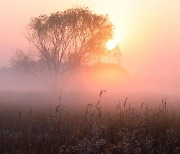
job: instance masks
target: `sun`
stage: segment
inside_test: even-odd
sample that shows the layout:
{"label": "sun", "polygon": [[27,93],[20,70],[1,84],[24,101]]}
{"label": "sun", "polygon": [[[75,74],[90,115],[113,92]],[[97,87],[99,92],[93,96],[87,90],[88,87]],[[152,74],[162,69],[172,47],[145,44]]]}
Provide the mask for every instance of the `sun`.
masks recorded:
{"label": "sun", "polygon": [[107,50],[108,49],[109,50],[113,50],[117,45],[116,41],[112,39],[110,40],[106,43]]}

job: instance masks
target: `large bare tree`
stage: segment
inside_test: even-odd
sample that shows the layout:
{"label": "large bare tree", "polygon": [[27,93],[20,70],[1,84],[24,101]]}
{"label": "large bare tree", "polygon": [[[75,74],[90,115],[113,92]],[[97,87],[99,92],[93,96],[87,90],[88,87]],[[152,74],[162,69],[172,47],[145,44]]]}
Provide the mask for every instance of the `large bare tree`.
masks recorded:
{"label": "large bare tree", "polygon": [[33,51],[28,53],[21,50],[18,50],[16,54],[12,59],[12,63],[17,66],[27,71],[35,71],[41,73],[44,71],[49,74],[51,83],[50,84],[52,89],[56,89],[57,82],[60,76],[66,72],[73,72],[78,66],[83,65],[91,64],[95,63],[100,60],[103,55],[107,54],[107,50],[106,45],[107,41],[113,37],[113,26],[109,19],[107,15],[98,15],[94,13],[87,8],[78,7],[69,9],[62,12],[53,13],[49,16],[45,15],[40,15],[39,17],[33,18],[31,20],[27,27],[27,34],[26,38],[33,46]]}

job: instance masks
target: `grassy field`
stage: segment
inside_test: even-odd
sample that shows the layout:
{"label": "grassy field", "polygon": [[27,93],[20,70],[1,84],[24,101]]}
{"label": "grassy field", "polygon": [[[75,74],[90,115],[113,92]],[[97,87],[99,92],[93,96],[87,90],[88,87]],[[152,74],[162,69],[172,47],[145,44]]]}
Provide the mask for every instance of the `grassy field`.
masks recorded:
{"label": "grassy field", "polygon": [[[59,102],[50,106],[47,105],[36,107],[42,100],[36,98],[34,94],[29,95],[18,100],[27,104],[34,99],[33,105],[22,105],[14,100],[14,103],[7,104],[1,97],[0,117],[0,153],[31,153],[36,154],[63,153],[105,153],[109,154],[114,153],[131,154],[135,153],[138,154],[158,153],[156,154],[166,153],[170,154],[175,153],[180,153],[180,116],[179,112],[169,107],[165,99],[161,101],[157,107],[152,109],[146,103],[142,103],[138,106],[134,106],[129,103],[126,97],[122,103],[118,102],[113,111],[104,110],[103,97],[106,91],[101,91],[98,97],[98,101],[93,103],[88,104],[82,109],[74,111],[68,109],[59,99]],[[13,96],[8,100],[13,103]],[[16,93],[16,97],[20,97],[21,94]]]}

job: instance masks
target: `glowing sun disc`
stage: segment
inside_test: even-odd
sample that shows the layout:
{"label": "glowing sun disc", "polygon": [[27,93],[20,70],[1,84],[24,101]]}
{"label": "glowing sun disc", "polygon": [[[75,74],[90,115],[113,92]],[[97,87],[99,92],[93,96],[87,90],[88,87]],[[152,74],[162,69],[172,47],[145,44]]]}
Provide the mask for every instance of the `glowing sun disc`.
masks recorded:
{"label": "glowing sun disc", "polygon": [[114,49],[115,48],[117,44],[115,40],[109,40],[106,44],[107,49],[110,50]]}

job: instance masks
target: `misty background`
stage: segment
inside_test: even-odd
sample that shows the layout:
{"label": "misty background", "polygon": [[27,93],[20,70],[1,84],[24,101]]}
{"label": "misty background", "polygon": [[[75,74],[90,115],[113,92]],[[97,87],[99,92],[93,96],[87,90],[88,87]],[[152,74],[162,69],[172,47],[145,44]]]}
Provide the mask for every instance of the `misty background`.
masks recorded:
{"label": "misty background", "polygon": [[[148,101],[148,99],[155,99],[155,102],[161,101],[162,98],[167,98],[169,103],[176,103],[179,107],[180,93],[180,72],[179,68],[180,64],[180,12],[179,8],[180,4],[179,0],[170,1],[156,0],[149,1],[139,0],[129,0],[125,1],[113,0],[100,1],[92,0],[83,1],[85,0],[70,0],[66,2],[59,0],[52,1],[48,0],[44,1],[43,0],[35,1],[36,0],[28,1],[21,0],[19,1],[12,1],[8,0],[0,2],[0,17],[1,21],[0,28],[0,81],[1,98],[5,97],[3,92],[8,91],[19,91],[23,92],[27,91],[46,91],[46,87],[38,80],[26,74],[20,73],[10,65],[10,59],[14,54],[17,47],[26,50],[30,48],[24,37],[26,24],[28,24],[31,17],[35,17],[41,14],[49,14],[57,11],[66,9],[76,5],[82,5],[87,6],[95,12],[100,13],[108,14],[115,27],[115,36],[120,46],[122,54],[122,65],[127,71],[129,75],[118,80],[116,73],[109,80],[113,80],[116,78],[115,82],[106,84],[108,82],[99,83],[100,80],[94,81],[90,76],[97,75],[94,73],[88,74],[86,71],[79,75],[74,74],[74,77],[69,80],[62,93],[67,98],[67,91],[84,92],[84,99],[91,101],[96,101],[96,99],[93,100],[90,94],[94,96],[98,95],[99,91],[103,89],[107,89],[107,93],[105,97],[113,97],[115,102],[126,97],[130,98],[130,100],[136,99],[136,102]],[[78,97],[82,96],[80,93]]]}

